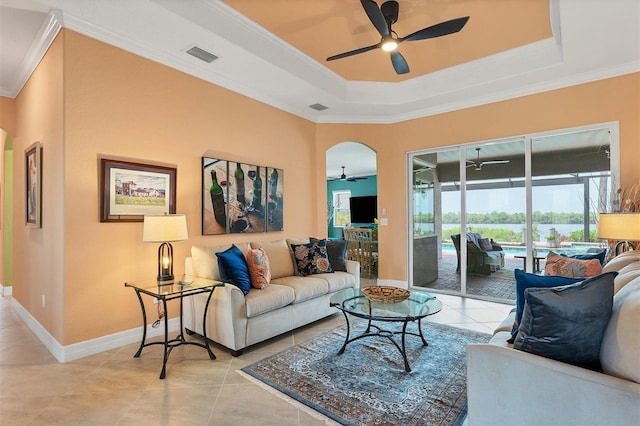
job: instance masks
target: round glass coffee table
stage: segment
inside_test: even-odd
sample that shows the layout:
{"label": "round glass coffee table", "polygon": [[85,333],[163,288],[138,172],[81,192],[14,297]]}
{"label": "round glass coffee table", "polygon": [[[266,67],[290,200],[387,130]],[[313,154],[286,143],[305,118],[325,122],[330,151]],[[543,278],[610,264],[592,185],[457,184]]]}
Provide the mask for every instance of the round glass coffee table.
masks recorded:
{"label": "round glass coffee table", "polygon": [[[382,303],[369,300],[361,290],[352,288],[339,291],[330,298],[330,304],[343,312],[347,326],[345,341],[338,354],[344,353],[347,345],[352,342],[370,336],[379,336],[389,339],[399,351],[403,358],[406,372],[412,371],[407,358],[405,346],[405,341],[407,334],[420,337],[424,346],[428,345],[423,334],[421,324],[422,318],[435,314],[442,309],[442,303],[433,294],[417,291],[412,291],[407,299],[396,303]],[[355,337],[350,337],[351,329],[349,316],[359,317],[367,320],[367,327],[363,333]],[[403,323],[401,331],[386,330],[371,322],[398,322]],[[418,324],[418,333],[407,331],[407,325],[416,320]],[[401,335],[401,345],[394,339],[395,335]]]}

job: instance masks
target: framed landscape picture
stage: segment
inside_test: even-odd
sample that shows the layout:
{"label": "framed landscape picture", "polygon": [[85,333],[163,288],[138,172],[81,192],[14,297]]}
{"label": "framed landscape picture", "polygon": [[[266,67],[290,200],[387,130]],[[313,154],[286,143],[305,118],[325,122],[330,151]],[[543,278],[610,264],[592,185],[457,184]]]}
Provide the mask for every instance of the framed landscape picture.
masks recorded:
{"label": "framed landscape picture", "polygon": [[25,221],[28,226],[39,228],[41,227],[42,204],[42,147],[39,142],[35,142],[25,150],[25,183],[26,181],[25,190],[26,201],[25,212],[26,219]]}
{"label": "framed landscape picture", "polygon": [[100,162],[100,182],[101,222],[142,222],[145,214],[176,214],[176,167],[171,167],[146,164],[134,162],[102,158]]}

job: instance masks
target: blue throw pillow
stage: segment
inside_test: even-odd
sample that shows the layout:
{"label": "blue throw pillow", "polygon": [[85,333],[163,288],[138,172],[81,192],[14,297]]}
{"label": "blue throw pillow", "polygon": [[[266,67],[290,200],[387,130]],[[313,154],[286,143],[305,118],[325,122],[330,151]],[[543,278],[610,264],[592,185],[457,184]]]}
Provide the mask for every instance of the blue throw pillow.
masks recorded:
{"label": "blue throw pillow", "polygon": [[230,248],[222,252],[216,252],[221,279],[226,283],[230,283],[240,288],[244,295],[248,294],[251,287],[251,282],[248,267],[244,256],[241,250],[236,245],[232,245]]}
{"label": "blue throw pillow", "polygon": [[514,273],[516,282],[516,316],[514,324],[512,328],[512,336],[509,342],[512,343],[516,335],[521,320],[525,302],[524,292],[527,288],[536,287],[553,287],[572,284],[583,280],[583,278],[579,278],[558,276],[546,276],[527,273],[519,269],[515,269]]}
{"label": "blue throw pillow", "polygon": [[596,370],[600,368],[600,348],[604,333],[612,313],[615,272],[609,272],[590,278],[578,283],[559,287],[545,288],[530,288],[525,291],[526,301],[522,318],[513,348],[548,358]]}
{"label": "blue throw pillow", "polygon": [[567,257],[575,259],[584,260],[589,260],[596,259],[600,261],[601,266],[604,266],[606,252],[607,251],[603,250],[597,253],[593,253],[579,254],[567,256]]}

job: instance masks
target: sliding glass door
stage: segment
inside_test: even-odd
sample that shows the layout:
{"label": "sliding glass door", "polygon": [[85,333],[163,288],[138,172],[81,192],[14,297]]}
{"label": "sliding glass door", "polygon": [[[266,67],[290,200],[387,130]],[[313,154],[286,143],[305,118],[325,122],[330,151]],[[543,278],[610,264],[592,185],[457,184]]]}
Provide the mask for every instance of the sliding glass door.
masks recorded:
{"label": "sliding glass door", "polygon": [[567,255],[597,250],[601,244],[595,239],[597,214],[608,199],[617,169],[617,122],[603,125],[545,133],[409,153],[410,176],[409,219],[412,233],[409,245],[409,286],[440,292],[460,294],[493,300],[513,301],[515,296],[514,269],[535,273],[543,273],[547,254],[552,250]]}

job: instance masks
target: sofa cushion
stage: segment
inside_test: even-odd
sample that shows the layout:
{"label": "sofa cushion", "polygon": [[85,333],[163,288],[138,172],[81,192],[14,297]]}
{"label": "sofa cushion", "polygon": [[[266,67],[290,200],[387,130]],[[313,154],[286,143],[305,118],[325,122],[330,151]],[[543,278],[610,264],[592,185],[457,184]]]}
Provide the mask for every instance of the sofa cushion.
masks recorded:
{"label": "sofa cushion", "polygon": [[598,259],[584,260],[574,259],[563,256],[550,251],[546,257],[545,270],[545,275],[552,275],[570,277],[589,277],[598,275],[602,273],[602,267]]}
{"label": "sofa cushion", "polygon": [[312,243],[298,245],[294,244],[291,245],[295,258],[298,271],[304,276],[315,274],[333,272],[327,256],[326,245],[326,240],[318,240]]}
{"label": "sofa cushion", "polygon": [[314,277],[321,278],[328,283],[328,292],[332,293],[342,289],[355,287],[355,276],[346,272],[338,271],[339,272],[332,273],[320,274],[314,275]]}
{"label": "sofa cushion", "polygon": [[271,274],[269,260],[263,248],[259,248],[257,249],[251,249],[246,252],[246,258],[251,281],[251,285],[255,288],[262,289],[269,285],[271,278]]}
{"label": "sofa cushion", "polygon": [[553,287],[572,284],[580,281],[583,279],[579,278],[556,276],[544,276],[527,273],[519,269],[515,269],[514,274],[516,282],[516,312],[515,321],[512,328],[513,338],[517,334],[517,330],[521,320],[525,302],[525,290],[534,287]]}
{"label": "sofa cushion", "polygon": [[236,245],[232,245],[231,247],[224,251],[216,253],[220,275],[222,281],[235,285],[242,290],[243,294],[247,295],[251,287],[251,282],[248,267],[243,253]]}
{"label": "sofa cushion", "polygon": [[613,293],[613,282],[616,272],[610,272],[570,285],[548,288],[530,288],[525,291],[525,307],[514,343],[513,348],[563,362],[599,370],[600,349],[603,335],[612,313]]}
{"label": "sofa cushion", "polygon": [[607,374],[640,383],[640,333],[637,328],[640,323],[640,278],[636,278],[621,289],[613,298],[613,312],[604,334],[600,352],[600,359],[602,371]]}
{"label": "sofa cushion", "polygon": [[294,268],[289,249],[289,248],[285,239],[268,242],[251,242],[251,248],[263,248],[269,260],[271,271],[271,280],[285,276],[290,276],[294,275]]}
{"label": "sofa cushion", "polygon": [[298,303],[321,296],[328,293],[329,287],[327,281],[314,275],[312,276],[304,277],[292,276],[280,278],[272,281],[273,284],[276,284],[289,287],[294,291],[295,295],[294,303]]}
{"label": "sofa cushion", "polygon": [[626,266],[618,271],[618,275],[616,277],[614,281],[614,294],[621,290],[626,285],[640,276],[640,263],[634,263]]}
{"label": "sofa cushion", "polygon": [[303,276],[298,269],[296,265],[296,261],[294,253],[292,249],[292,245],[306,244],[310,243],[309,239],[291,238],[287,238],[286,241],[289,250],[291,261],[294,266],[293,268],[294,272],[294,275],[299,276]]}
{"label": "sofa cushion", "polygon": [[275,284],[273,280],[269,286],[261,290],[253,289],[245,296],[245,302],[247,319],[281,308],[290,304],[295,300],[294,290],[289,287]]}
{"label": "sofa cushion", "polygon": [[[218,267],[218,261],[215,253],[223,251],[231,247],[230,244],[211,246],[191,246],[191,256],[195,275],[199,277],[216,280],[221,280],[221,278]],[[244,254],[250,248],[248,243],[237,243],[237,245]]]}
{"label": "sofa cushion", "polygon": [[612,259],[607,263],[603,269],[603,272],[617,271],[628,265],[638,262],[640,262],[640,251],[629,251],[621,254]]}
{"label": "sofa cushion", "polygon": [[[333,271],[346,271],[345,261],[347,258],[347,251],[348,241],[344,240],[334,241],[330,240],[326,240],[327,256],[330,264]],[[318,241],[318,238],[310,237],[310,242]]]}

